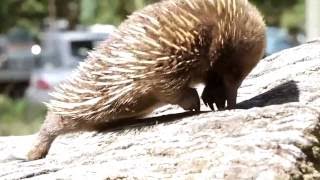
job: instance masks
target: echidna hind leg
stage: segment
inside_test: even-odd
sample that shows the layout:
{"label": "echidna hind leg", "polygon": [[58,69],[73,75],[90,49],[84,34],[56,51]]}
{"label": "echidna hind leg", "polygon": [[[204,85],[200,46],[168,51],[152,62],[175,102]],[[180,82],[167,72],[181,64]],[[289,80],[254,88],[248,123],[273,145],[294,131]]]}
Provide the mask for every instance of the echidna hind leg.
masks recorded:
{"label": "echidna hind leg", "polygon": [[176,98],[170,98],[175,100],[171,102],[168,103],[175,104],[176,104],[183,108],[183,109],[193,111],[200,111],[200,99],[198,94],[196,90],[196,89],[188,87],[188,88],[183,89],[183,90],[176,94]]}
{"label": "echidna hind leg", "polygon": [[183,109],[187,110],[191,110],[200,111],[200,101],[199,96],[196,90],[197,89],[191,88],[187,88],[182,94],[182,95],[178,103],[178,105],[182,107]]}
{"label": "echidna hind leg", "polygon": [[[34,160],[44,158],[47,154],[53,141],[58,135],[63,134],[72,130],[72,128],[67,126],[71,124],[69,123],[66,124],[62,122],[63,118],[60,116],[48,112],[48,113],[44,122],[39,132],[35,142],[33,145],[32,149],[29,151],[28,156],[28,160]],[[77,126],[72,126],[75,127]]]}

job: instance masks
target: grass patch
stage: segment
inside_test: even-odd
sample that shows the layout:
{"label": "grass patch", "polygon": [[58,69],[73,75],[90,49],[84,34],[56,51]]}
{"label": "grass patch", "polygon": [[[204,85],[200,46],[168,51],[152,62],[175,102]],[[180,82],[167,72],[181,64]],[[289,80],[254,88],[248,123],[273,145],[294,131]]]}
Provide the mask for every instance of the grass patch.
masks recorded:
{"label": "grass patch", "polygon": [[34,133],[38,130],[40,126],[44,119],[46,110],[44,106],[34,105],[29,104],[23,99],[14,99],[16,100],[11,99],[6,96],[0,95],[0,136],[15,135],[24,135]]}

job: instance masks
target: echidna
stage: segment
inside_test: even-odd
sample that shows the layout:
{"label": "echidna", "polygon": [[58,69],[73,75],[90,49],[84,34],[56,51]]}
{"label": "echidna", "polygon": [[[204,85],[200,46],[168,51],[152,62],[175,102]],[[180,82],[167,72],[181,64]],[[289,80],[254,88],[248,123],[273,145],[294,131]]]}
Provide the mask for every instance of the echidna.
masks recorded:
{"label": "echidna", "polygon": [[263,55],[265,46],[265,26],[262,16],[255,7],[246,0],[165,0],[154,4],[134,13],[125,21],[121,24],[116,32],[89,55],[68,80],[58,86],[52,95],[52,99],[48,104],[48,113],[35,145],[28,155],[29,160],[42,158],[46,155],[52,142],[58,135],[79,130],[93,130],[105,123],[124,118],[132,118],[142,116],[149,112],[156,107],[163,104],[176,104],[187,110],[200,110],[200,101],[197,91],[190,86],[195,83],[204,83],[205,87],[202,96],[203,102],[213,108],[214,102],[219,109],[224,108],[227,101],[227,108],[233,108],[236,103],[237,90],[243,80]]}

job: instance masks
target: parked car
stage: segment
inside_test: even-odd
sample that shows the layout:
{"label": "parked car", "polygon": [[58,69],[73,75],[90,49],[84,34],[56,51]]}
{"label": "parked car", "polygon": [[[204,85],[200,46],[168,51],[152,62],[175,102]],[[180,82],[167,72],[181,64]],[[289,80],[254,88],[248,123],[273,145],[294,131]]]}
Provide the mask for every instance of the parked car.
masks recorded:
{"label": "parked car", "polygon": [[30,84],[26,92],[26,99],[32,103],[37,104],[48,101],[50,97],[49,94],[53,89],[55,85],[56,85],[68,77],[76,67],[80,61],[82,61],[86,58],[88,50],[90,50],[96,46],[100,42],[106,39],[111,32],[104,33],[100,33],[87,31],[81,31],[77,32],[50,32],[46,33],[43,37],[42,44],[43,49],[42,50],[41,57],[38,61],[38,66],[41,67],[32,72],[31,77]]}
{"label": "parked car", "polygon": [[8,95],[12,97],[22,97],[28,85],[30,78],[31,71],[34,67],[34,57],[32,53],[31,49],[35,43],[31,34],[27,30],[19,28],[13,28],[6,34],[0,37],[0,92]]}

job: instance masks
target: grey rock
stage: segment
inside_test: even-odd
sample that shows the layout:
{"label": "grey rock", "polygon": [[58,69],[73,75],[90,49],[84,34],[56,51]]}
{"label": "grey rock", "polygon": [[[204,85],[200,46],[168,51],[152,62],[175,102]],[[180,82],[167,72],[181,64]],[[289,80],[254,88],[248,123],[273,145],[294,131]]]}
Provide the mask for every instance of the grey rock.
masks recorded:
{"label": "grey rock", "polygon": [[44,159],[29,162],[25,160],[25,156],[31,145],[34,135],[15,137],[0,137],[0,179],[22,179],[26,178],[37,179],[231,179],[256,179],[260,180],[283,179],[320,179],[320,149],[319,145],[320,95],[320,41],[314,41],[273,55],[262,60],[244,82],[239,90],[238,109],[215,112],[210,112],[203,104],[201,113],[187,113],[175,106],[167,106],[160,108],[144,119],[123,121],[108,125],[103,132],[84,132],[65,135],[58,138],[53,144],[48,156]]}

